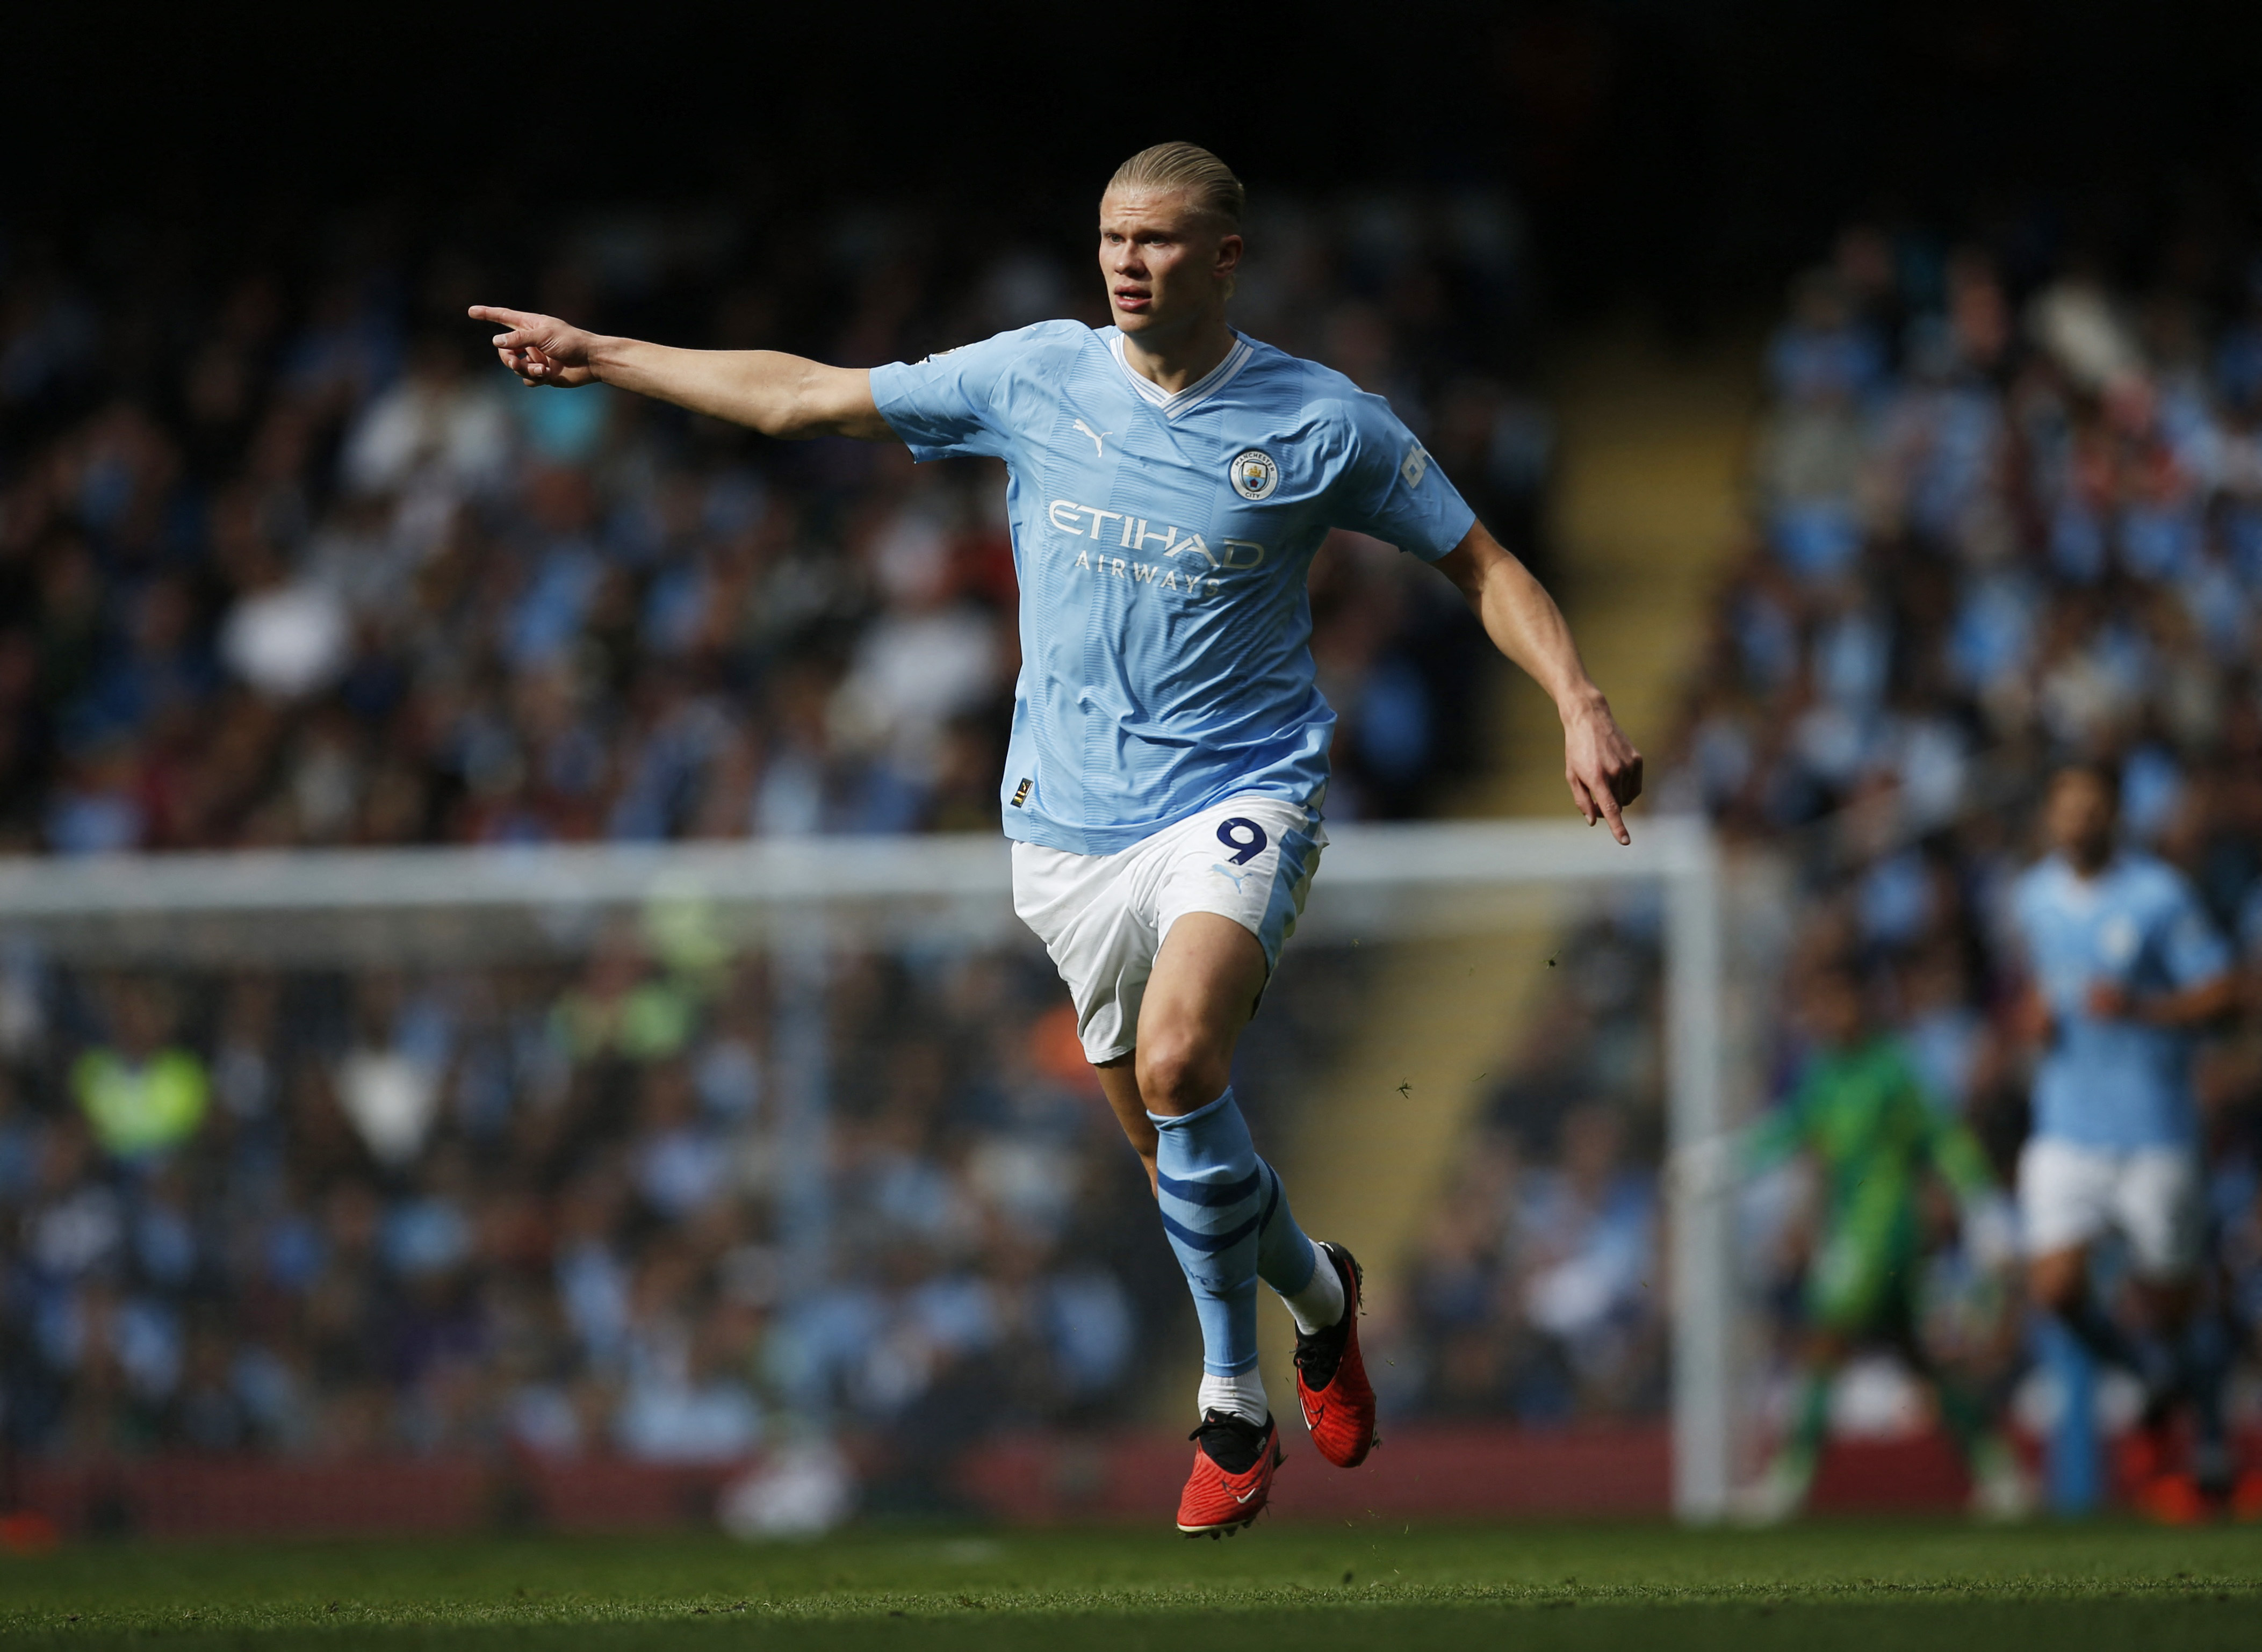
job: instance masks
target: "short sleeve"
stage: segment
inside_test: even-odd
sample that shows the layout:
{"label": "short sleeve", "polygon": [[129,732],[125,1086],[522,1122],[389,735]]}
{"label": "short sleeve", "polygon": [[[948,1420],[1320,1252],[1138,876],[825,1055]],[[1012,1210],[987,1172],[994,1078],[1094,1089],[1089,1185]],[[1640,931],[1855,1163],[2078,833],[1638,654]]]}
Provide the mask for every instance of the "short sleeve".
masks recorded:
{"label": "short sleeve", "polygon": [[2179,989],[2212,981],[2229,971],[2233,962],[2230,948],[2208,917],[2192,887],[2179,880],[2166,914],[2162,937],[2162,956],[2170,977]]}
{"label": "short sleeve", "polygon": [[1025,334],[1018,331],[936,354],[912,363],[892,363],[871,370],[870,384],[876,408],[918,462],[953,456],[1006,456],[1008,444],[1004,416],[1012,370],[1026,351]]}
{"label": "short sleeve", "polygon": [[1337,516],[1331,525],[1380,539],[1428,561],[1437,561],[1458,547],[1475,521],[1474,514],[1417,439],[1380,397],[1362,396],[1346,404],[1351,427],[1351,451],[1341,477]]}

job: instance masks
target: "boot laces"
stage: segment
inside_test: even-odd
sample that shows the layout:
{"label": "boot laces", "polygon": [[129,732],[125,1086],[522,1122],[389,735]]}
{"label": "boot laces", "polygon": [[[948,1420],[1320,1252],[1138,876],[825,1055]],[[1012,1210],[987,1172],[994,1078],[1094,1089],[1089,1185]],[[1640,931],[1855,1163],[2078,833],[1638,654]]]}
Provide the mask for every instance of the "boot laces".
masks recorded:
{"label": "boot laces", "polygon": [[1235,1414],[1213,1410],[1206,1411],[1199,1425],[1188,1435],[1212,1461],[1230,1475],[1247,1473],[1261,1458],[1270,1431]]}

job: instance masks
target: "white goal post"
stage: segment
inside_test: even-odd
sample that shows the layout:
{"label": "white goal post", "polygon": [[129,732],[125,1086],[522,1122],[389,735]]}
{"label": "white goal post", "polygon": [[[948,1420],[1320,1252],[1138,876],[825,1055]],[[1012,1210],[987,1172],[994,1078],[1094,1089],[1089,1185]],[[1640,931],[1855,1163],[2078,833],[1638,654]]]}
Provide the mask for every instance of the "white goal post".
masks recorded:
{"label": "white goal post", "polygon": [[[681,905],[721,944],[773,953],[782,995],[795,991],[796,963],[842,943],[928,937],[987,943],[1016,934],[1005,842],[983,836],[779,839],[695,844],[259,852],[0,861],[0,941],[31,942],[53,959],[100,967],[201,963],[458,965],[580,952],[611,922]],[[1721,858],[1708,826],[1698,818],[1637,818],[1631,849],[1576,822],[1471,822],[1334,826],[1300,935],[1389,937],[1483,931],[1547,892],[1648,884],[1661,894],[1669,1162],[1685,1162],[1726,1129],[1730,948],[1725,945]],[[1731,1366],[1735,1296],[1728,1197],[1695,1178],[1669,1178],[1674,1503],[1683,1520],[1715,1520],[1728,1506],[1736,1417]],[[789,1015],[779,1023],[780,1059],[822,1094],[823,1035],[786,1045],[818,1016]],[[813,1243],[825,1216],[815,1206],[785,1215]]]}

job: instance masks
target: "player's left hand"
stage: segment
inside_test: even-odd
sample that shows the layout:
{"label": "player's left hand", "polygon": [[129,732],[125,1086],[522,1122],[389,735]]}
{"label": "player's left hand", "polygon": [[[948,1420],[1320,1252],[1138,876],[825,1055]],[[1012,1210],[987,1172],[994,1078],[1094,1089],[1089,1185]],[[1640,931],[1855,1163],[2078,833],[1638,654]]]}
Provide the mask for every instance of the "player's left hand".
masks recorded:
{"label": "player's left hand", "polygon": [[1641,794],[1644,758],[1617,724],[1606,702],[1597,698],[1581,702],[1564,715],[1567,780],[1575,805],[1589,825],[1606,821],[1619,844],[1632,842],[1621,812]]}

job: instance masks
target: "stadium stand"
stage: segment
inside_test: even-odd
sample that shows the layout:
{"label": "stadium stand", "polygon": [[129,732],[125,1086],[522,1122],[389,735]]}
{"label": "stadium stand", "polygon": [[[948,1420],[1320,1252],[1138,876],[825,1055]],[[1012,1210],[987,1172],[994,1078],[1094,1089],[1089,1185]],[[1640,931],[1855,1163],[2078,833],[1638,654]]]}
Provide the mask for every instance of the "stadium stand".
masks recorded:
{"label": "stadium stand", "polygon": [[[493,1451],[712,1464],[827,1418],[861,1441],[882,1500],[933,1501],[956,1449],[1003,1423],[1072,1423],[1121,1399],[1131,1352],[1184,1298],[1049,980],[1019,953],[864,957],[834,994],[837,1250],[821,1289],[781,1289],[765,966],[689,966],[625,934],[579,966],[377,974],[205,968],[126,976],[66,968],[18,945],[0,960],[0,1280],[11,1441],[37,1461],[188,1452],[300,1456]],[[203,848],[575,842],[994,829],[1014,641],[1000,473],[842,443],[775,446],[604,391],[526,393],[499,375],[459,306],[509,263],[484,245],[381,216],[226,234],[118,226],[83,245],[0,241],[0,846],[53,855]],[[1242,325],[1386,391],[1491,521],[1536,534],[1548,428],[1518,384],[1531,356],[1529,283],[1511,213],[1475,198],[1342,202],[1358,233],[1322,238],[1312,210],[1273,203],[1240,298]],[[593,223],[529,290],[548,308],[693,344],[777,343],[852,364],[912,356],[1089,304],[1079,265],[1027,249],[941,285],[930,215],[861,205],[801,222],[661,212]],[[1468,711],[1484,649],[1449,589],[1377,545],[1344,540],[1325,552],[1313,593],[1322,686],[1343,715],[1332,815],[1413,814],[1480,753]]]}
{"label": "stadium stand", "polygon": [[[2204,227],[2160,241],[2150,261],[2085,252],[2040,208],[1969,241],[1857,224],[1798,282],[1763,352],[1768,404],[1749,468],[1750,546],[1718,596],[1658,801],[1707,811],[1733,841],[1789,866],[1798,901],[1790,970],[1828,957],[1856,959],[1939,1100],[1972,1122],[2006,1178],[2027,1126],[2021,1067],[2002,1021],[2013,966],[2004,901],[2011,877],[2035,854],[2028,813],[2050,764],[2080,754],[2120,760],[2129,836],[2189,872],[2255,980],[2262,946],[2262,274]],[[1571,941],[1573,955],[1624,956],[1589,983],[1574,968],[1513,1054],[1516,1073],[1482,1110],[1395,1326],[1401,1414],[1509,1411],[1536,1419],[1654,1411],[1659,1304],[1650,1173],[1615,1168],[1617,1143],[1655,1131],[1656,1091],[1644,1056],[1658,1035],[1638,930],[1596,923]],[[2261,1374],[2262,1062],[2251,1017],[2210,1044],[2199,1071],[2208,1119],[2215,1289],[2244,1348],[2237,1409],[2251,1426]],[[1943,1242],[1930,1262],[1928,1333],[1941,1357],[1999,1374],[2025,1359],[2014,1296]],[[1786,1361],[1809,1239],[1795,1174],[1751,1189],[1743,1222],[1746,1277]],[[1850,1385],[1841,1424],[1889,1434],[1919,1413],[1891,1367],[1870,1365]],[[1787,1016],[1773,1030],[1769,1089],[1787,1091],[1803,1052]],[[1598,1014],[1622,1016],[1589,1045],[1563,1035]],[[2019,1400],[2030,1426],[2048,1411],[2031,1381]],[[1565,1060],[1580,1051],[1617,1051],[1617,1062]]]}
{"label": "stadium stand", "polygon": [[[784,448],[613,395],[525,393],[492,367],[455,300],[504,278],[460,248],[370,222],[334,258],[238,256],[192,240],[155,248],[12,246],[0,370],[0,435],[9,456],[0,558],[5,585],[6,844],[56,852],[288,844],[536,841],[986,826],[1014,655],[999,474],[969,463],[916,469],[896,453],[837,442]],[[1303,212],[1276,210],[1239,303],[1244,327],[1337,363],[1401,406],[1497,521],[1528,530],[1545,454],[1545,422],[1508,389],[1529,350],[1513,218],[1484,201],[1358,208],[1358,234],[1322,241]],[[547,306],[708,345],[777,344],[852,365],[911,356],[1038,318],[1091,309],[1098,288],[1040,251],[1012,253],[959,289],[937,286],[920,252],[933,222],[874,209],[753,230],[725,215],[635,219],[594,227],[573,259],[526,284]],[[1470,753],[1454,604],[1352,550],[1330,558],[1315,593],[1323,678],[1345,721],[1337,813],[1405,814]]]}

